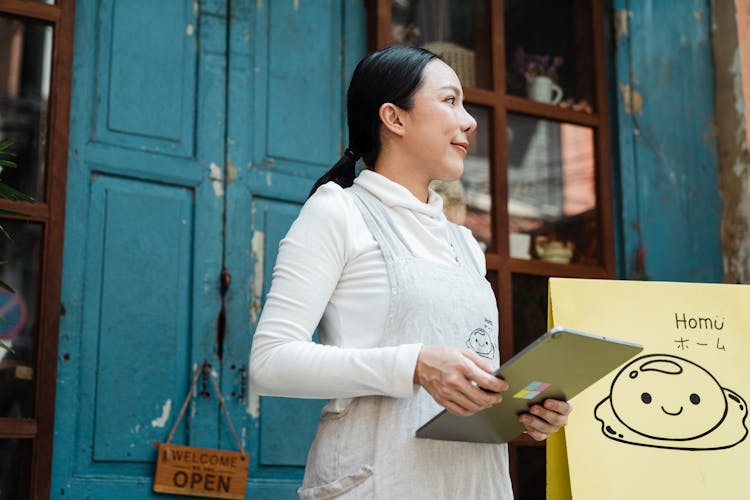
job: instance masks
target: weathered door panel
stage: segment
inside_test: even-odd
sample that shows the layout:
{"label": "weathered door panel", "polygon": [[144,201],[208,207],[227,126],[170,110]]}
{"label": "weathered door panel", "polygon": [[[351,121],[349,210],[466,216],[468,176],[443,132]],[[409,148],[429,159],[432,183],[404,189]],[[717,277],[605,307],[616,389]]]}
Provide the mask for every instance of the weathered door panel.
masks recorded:
{"label": "weathered door panel", "polygon": [[[224,364],[224,391],[242,393],[242,402],[235,397],[230,406],[235,422],[242,422],[242,433],[251,456],[248,496],[254,498],[297,498],[296,489],[300,484],[309,445],[313,437],[323,402],[257,396],[251,387],[244,387],[239,368],[246,369],[250,344],[265,295],[269,288],[279,243],[295,218],[312,184],[340,155],[345,145],[345,87],[356,62],[365,52],[366,22],[363,2],[343,0],[322,0],[318,2],[264,2],[251,5],[233,3],[230,28],[229,103],[227,157],[232,183],[227,182],[226,245],[226,264],[232,275],[232,287],[226,296],[227,328]],[[247,111],[243,113],[232,113],[236,107]]]}
{"label": "weathered door panel", "polygon": [[[723,276],[720,230],[722,208],[719,196],[715,136],[714,68],[712,60],[711,3],[701,0],[674,2],[615,0],[613,6],[620,27],[616,41],[614,67],[617,89],[617,147],[619,163],[619,179],[614,191],[620,194],[622,248],[620,276],[624,278],[675,281],[722,282]],[[675,22],[663,23],[667,17]]]}
{"label": "weathered door panel", "polygon": [[[219,5],[205,4],[200,12],[191,0],[156,2],[148,0],[79,0],[77,4],[62,302],[65,313],[61,319],[52,496],[74,498],[150,498],[155,456],[151,441],[164,441],[186,394],[192,370],[205,359],[215,364],[216,320],[221,306],[218,283],[222,262],[223,176],[226,96],[226,14]],[[196,398],[175,438],[175,442],[208,447],[218,446],[219,412],[215,398]]]}

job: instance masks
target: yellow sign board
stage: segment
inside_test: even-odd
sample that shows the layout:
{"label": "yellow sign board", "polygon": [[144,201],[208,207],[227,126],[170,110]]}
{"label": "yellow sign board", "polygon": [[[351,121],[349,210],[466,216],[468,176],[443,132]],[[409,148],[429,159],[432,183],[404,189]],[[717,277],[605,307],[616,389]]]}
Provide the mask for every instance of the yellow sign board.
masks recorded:
{"label": "yellow sign board", "polygon": [[244,499],[249,466],[249,455],[236,452],[159,443],[159,447],[153,491],[159,493],[168,493],[212,498],[235,499]]}
{"label": "yellow sign board", "polygon": [[574,410],[564,431],[552,436],[548,443],[548,499],[663,499],[739,498],[746,489],[747,465],[750,461],[747,402],[750,394],[750,286],[734,285],[594,280],[552,278],[549,287],[549,326],[565,326],[643,344],[644,351],[571,400]]}

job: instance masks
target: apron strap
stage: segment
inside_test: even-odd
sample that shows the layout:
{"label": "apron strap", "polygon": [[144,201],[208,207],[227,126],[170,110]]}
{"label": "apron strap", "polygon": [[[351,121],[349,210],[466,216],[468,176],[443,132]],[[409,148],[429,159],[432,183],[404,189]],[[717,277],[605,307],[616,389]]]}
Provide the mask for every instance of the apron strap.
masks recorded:
{"label": "apron strap", "polygon": [[388,264],[399,258],[412,257],[413,253],[410,249],[403,234],[380,202],[370,193],[355,184],[350,189],[355,203],[359,209],[367,226],[371,232],[374,238],[381,248],[385,260]]}

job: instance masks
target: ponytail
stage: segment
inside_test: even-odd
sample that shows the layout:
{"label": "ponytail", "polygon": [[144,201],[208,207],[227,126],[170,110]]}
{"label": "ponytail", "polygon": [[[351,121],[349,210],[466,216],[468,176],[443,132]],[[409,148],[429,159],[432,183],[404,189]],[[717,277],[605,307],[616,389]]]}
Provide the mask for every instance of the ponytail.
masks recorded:
{"label": "ponytail", "polygon": [[382,126],[378,111],[384,103],[391,103],[407,111],[412,110],[414,94],[422,84],[424,68],[430,61],[440,57],[433,53],[421,48],[410,46],[393,46],[377,50],[360,61],[355,69],[350,82],[347,94],[347,121],[350,147],[332,168],[316,181],[308,197],[312,195],[322,184],[333,181],[345,188],[353,184],[357,160],[361,158],[367,168],[374,168],[381,149],[380,131]]}
{"label": "ponytail", "polygon": [[361,156],[347,148],[342,156],[337,163],[315,182],[307,198],[313,195],[320,186],[330,181],[332,181],[344,188],[352,186],[355,176],[355,169],[357,161]]}

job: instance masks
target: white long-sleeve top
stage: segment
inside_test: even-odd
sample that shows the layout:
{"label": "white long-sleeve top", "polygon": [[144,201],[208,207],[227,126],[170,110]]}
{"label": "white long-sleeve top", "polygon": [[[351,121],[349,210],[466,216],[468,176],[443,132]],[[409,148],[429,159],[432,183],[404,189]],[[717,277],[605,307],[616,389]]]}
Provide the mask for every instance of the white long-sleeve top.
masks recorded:
{"label": "white long-sleeve top", "polygon": [[[370,395],[409,397],[414,395],[413,375],[421,344],[407,344],[379,347],[384,331],[390,296],[389,282],[384,258],[349,191],[332,182],[321,186],[305,204],[280,246],[270,289],[253,338],[249,368],[251,387],[257,394],[306,398],[347,398]],[[376,196],[387,208],[390,215],[407,239],[411,250],[419,258],[455,264],[455,254],[449,242],[447,221],[442,211],[442,198],[430,189],[428,203],[421,202],[406,188],[371,170],[364,170],[353,182]],[[484,256],[468,229],[462,231],[477,261],[484,269]],[[312,343],[312,335],[317,326],[321,344]]]}

